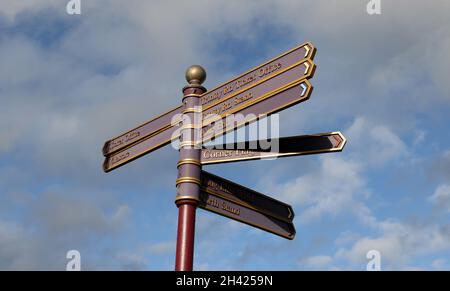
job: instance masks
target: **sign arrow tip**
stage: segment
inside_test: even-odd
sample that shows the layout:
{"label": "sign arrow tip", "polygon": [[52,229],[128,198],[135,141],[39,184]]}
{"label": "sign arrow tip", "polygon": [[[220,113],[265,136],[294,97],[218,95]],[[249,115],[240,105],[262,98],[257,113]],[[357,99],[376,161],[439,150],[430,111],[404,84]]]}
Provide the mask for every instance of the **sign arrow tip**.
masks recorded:
{"label": "sign arrow tip", "polygon": [[304,96],[306,92],[307,88],[308,87],[304,84],[306,83],[303,83],[300,85],[303,89],[301,95],[302,96]]}

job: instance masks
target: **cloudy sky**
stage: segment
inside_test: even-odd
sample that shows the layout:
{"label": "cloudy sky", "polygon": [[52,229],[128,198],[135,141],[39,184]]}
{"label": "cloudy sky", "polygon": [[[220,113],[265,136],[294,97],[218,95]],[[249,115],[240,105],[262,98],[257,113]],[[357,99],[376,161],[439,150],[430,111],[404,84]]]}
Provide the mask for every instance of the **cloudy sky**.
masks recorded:
{"label": "cloudy sky", "polygon": [[305,41],[311,41],[318,49],[315,59],[317,70],[312,83],[315,89],[310,100],[282,112],[280,118],[282,136],[341,130],[349,141],[342,153],[209,166],[207,170],[292,204],[295,211],[296,239],[289,241],[204,211],[198,210],[194,268],[210,270],[366,270],[366,253],[373,248],[381,253],[382,269],[450,269],[450,81],[450,1],[382,0],[382,15],[369,15],[366,11],[367,0],[199,1],[81,0],[81,15],[67,15],[66,0],[0,0],[0,270],[65,270],[66,252],[72,249],[80,250],[83,270],[172,270],[174,265],[177,211],[174,204],[177,152],[169,146],[107,174],[103,173],[101,148],[106,140],[178,105],[180,101],[185,69],[194,63],[206,67],[208,77],[204,85],[211,88]]}

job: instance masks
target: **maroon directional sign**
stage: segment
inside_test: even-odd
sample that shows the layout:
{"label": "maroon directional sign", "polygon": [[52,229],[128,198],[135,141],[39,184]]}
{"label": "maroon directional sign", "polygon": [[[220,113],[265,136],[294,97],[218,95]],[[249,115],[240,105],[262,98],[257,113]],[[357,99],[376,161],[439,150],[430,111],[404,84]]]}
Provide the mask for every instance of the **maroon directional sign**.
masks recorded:
{"label": "maroon directional sign", "polygon": [[106,156],[125,148],[130,145],[147,137],[155,135],[160,133],[170,128],[172,118],[178,114],[182,114],[182,106],[180,106],[155,118],[125,133],[106,142],[103,148],[103,154]]}
{"label": "maroon directional sign", "polygon": [[307,42],[278,56],[277,57],[262,64],[257,67],[246,72],[235,78],[212,89],[201,96],[201,104],[204,110],[232,95],[234,95],[243,90],[255,86],[271,77],[275,76],[306,59],[313,60],[316,50],[316,49],[311,43]]}
{"label": "maroon directional sign", "polygon": [[253,226],[289,239],[293,239],[295,235],[295,229],[292,220],[295,216],[291,206],[267,196],[250,189],[207,172],[201,171],[201,185],[200,202],[199,206],[204,209]]}
{"label": "maroon directional sign", "polygon": [[179,138],[172,136],[177,127],[172,127],[167,127],[157,133],[159,134],[152,135],[139,142],[135,143],[130,146],[123,149],[107,156],[103,164],[103,169],[106,173],[110,171],[134,160],[146,154],[162,147],[170,143],[172,139]]}
{"label": "maroon directional sign", "polygon": [[[315,54],[316,49],[312,44],[308,42],[297,47],[235,78],[205,93],[201,97],[201,105],[206,108],[217,103],[231,95],[256,85],[284,71],[290,67],[306,59],[312,60]],[[103,154],[106,156],[123,149],[134,143],[168,129],[171,125],[171,120],[174,115],[182,113],[182,106],[180,106],[155,118],[106,142],[103,148]]]}
{"label": "maroon directional sign", "polygon": [[[236,118],[245,117],[237,120],[233,119],[223,118],[221,123],[214,122],[202,128],[203,141],[206,142],[235,129],[257,120],[259,117],[269,115],[303,101],[308,100],[313,88],[308,80],[304,80],[295,83],[287,89],[283,91],[274,93],[274,94],[257,102],[250,104],[245,108],[238,112],[242,115],[235,115]],[[177,127],[166,127],[165,129],[158,132],[158,134],[152,135],[130,146],[106,156],[103,166],[104,171],[108,172],[140,157],[170,143],[172,139],[176,139],[178,136],[172,136]]]}
{"label": "maroon directional sign", "polygon": [[226,98],[222,98],[219,102],[214,103],[206,107],[202,108],[203,123],[207,124],[222,117],[230,114],[239,112],[249,106],[253,104],[274,96],[279,92],[283,91],[290,88],[299,81],[313,76],[315,65],[309,60],[303,60],[297,64],[270,78],[237,94],[232,94]]}
{"label": "maroon directional sign", "polygon": [[201,161],[202,165],[233,162],[253,160],[268,159],[313,154],[336,152],[342,151],[346,143],[345,137],[339,132],[333,132],[329,133],[325,133],[287,137],[276,139],[257,141],[251,141],[221,145],[219,147],[202,149]]}
{"label": "maroon directional sign", "polygon": [[[200,96],[202,107],[202,117],[206,118],[216,114],[223,116],[238,112],[240,113],[269,114],[309,98],[312,88],[311,84],[304,80],[313,76],[315,67],[311,60],[314,56],[316,49],[311,43],[305,43],[241,75],[205,93]],[[151,120],[121,135],[106,142],[103,148],[105,159],[103,166],[104,171],[108,172],[166,145],[179,137],[175,133],[177,126],[172,126],[171,121],[174,116],[182,113],[182,105]],[[217,132],[211,137],[211,125],[218,123],[211,120],[204,121],[202,130],[206,139],[214,138],[232,129],[225,128]],[[279,100],[289,99],[284,103],[278,102],[274,104],[268,100],[275,97]],[[295,99],[289,96],[296,87]],[[249,107],[257,111],[252,113]],[[259,107],[267,105],[263,110]],[[239,124],[236,128],[243,125]]]}
{"label": "maroon directional sign", "polygon": [[204,123],[202,130],[202,138],[204,143],[209,141],[228,132],[232,131],[256,120],[287,108],[301,102],[308,100],[312,92],[313,88],[310,82],[306,79],[297,81],[269,95],[263,97],[247,104],[245,108],[240,108],[235,115],[231,116],[227,114],[223,115],[222,119],[211,122]]}

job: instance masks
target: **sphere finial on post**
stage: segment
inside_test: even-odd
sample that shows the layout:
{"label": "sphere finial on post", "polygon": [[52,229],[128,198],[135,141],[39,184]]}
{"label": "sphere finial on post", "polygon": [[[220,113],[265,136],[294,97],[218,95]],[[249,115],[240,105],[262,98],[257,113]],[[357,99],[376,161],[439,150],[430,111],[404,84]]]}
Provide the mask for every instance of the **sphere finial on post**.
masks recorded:
{"label": "sphere finial on post", "polygon": [[200,85],[205,81],[206,77],[206,72],[204,68],[198,65],[192,65],[186,70],[186,74],[185,75],[186,79],[189,84],[193,84]]}

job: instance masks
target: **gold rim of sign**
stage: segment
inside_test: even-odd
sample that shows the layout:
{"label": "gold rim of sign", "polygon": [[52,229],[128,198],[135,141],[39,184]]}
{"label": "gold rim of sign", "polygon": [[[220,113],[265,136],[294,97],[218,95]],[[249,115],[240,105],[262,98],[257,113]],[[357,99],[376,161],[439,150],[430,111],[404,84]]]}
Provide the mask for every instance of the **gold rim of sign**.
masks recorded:
{"label": "gold rim of sign", "polygon": [[[287,90],[299,84],[304,83],[306,84],[307,88],[303,98],[300,98],[288,103],[283,104],[283,105],[278,107],[271,110],[266,113],[251,119],[240,123],[237,126],[219,133],[205,141],[207,142],[211,141],[218,137],[227,133],[238,129],[248,123],[251,123],[261,118],[282,110],[284,108],[309,99],[311,91],[314,89],[310,82],[303,77],[291,84],[289,88],[284,88]],[[129,162],[140,157],[153,150],[163,145],[170,143],[170,142],[178,139],[179,135],[174,136],[174,137],[164,141],[156,145],[141,152],[130,158],[122,160],[118,163],[106,169],[105,166],[103,168],[106,173]],[[134,143],[121,150],[105,158],[105,163],[109,164],[109,158],[122,152],[126,152],[129,148],[135,145]],[[150,138],[155,135],[151,135],[141,140],[141,142]],[[198,146],[201,143],[206,142],[202,141],[197,143]],[[255,105],[253,103],[248,106]]]}
{"label": "gold rim of sign", "polygon": [[[303,60],[306,59],[312,60],[315,54],[316,50],[315,46],[310,42],[306,42],[286,52],[275,57],[264,63],[241,74],[233,79],[223,83],[204,93],[197,96],[200,98],[208,93],[236,80],[247,74],[264,66],[292,52],[303,47],[306,47],[306,52]],[[183,105],[182,105],[159,115],[149,120],[142,123],[134,128],[110,139],[106,142],[109,143],[114,140],[122,137],[155,120],[176,110],[181,109]],[[164,131],[165,129],[174,126],[172,125],[160,129],[158,132]],[[136,141],[126,146],[128,147],[140,140],[136,140]],[[267,78],[262,80],[270,79],[272,75]],[[113,150],[111,153],[107,153],[109,155],[115,152]],[[146,136],[154,135],[152,133]],[[275,77],[277,73],[273,75]]]}
{"label": "gold rim of sign", "polygon": [[[234,162],[238,161],[257,160],[262,160],[270,158],[279,157],[292,156],[296,156],[312,154],[319,153],[338,152],[342,151],[347,141],[347,140],[341,132],[337,131],[337,132],[324,133],[314,134],[309,136],[329,136],[338,135],[341,139],[341,143],[340,141],[339,147],[331,149],[321,150],[315,150],[295,152],[281,153],[261,152],[265,154],[264,156],[254,156],[241,158],[221,159],[214,160],[201,162],[202,165],[208,165],[220,163]],[[254,152],[259,153],[258,150]],[[215,150],[214,148],[209,150]],[[248,150],[251,151],[253,150]]]}

